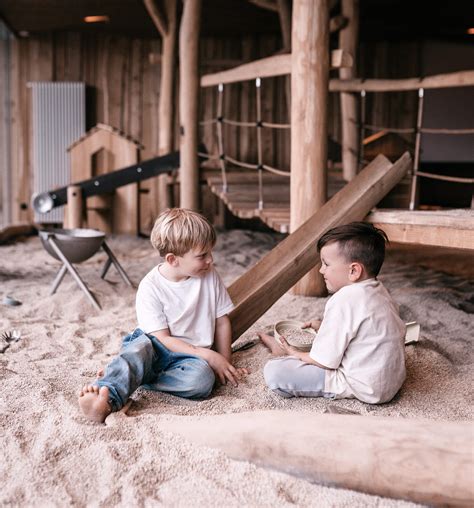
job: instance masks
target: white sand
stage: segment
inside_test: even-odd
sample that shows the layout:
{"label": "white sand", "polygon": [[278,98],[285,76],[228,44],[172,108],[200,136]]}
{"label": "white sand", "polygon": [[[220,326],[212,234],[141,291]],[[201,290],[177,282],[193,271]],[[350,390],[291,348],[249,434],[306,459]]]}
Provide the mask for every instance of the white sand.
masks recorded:
{"label": "white sand", "polygon": [[[42,247],[37,236],[11,245],[0,246],[0,300],[10,294],[24,303],[18,307],[0,306],[0,331],[19,329],[23,338],[0,355],[0,420],[0,506],[220,506],[409,506],[409,503],[320,486],[290,476],[232,460],[214,450],[196,447],[160,430],[160,419],[175,415],[205,415],[278,408],[323,412],[330,403],[365,414],[400,417],[424,417],[441,420],[472,420],[472,353],[474,290],[471,253],[431,249],[397,248],[389,252],[381,278],[401,306],[402,319],[421,323],[421,342],[407,347],[408,378],[397,400],[381,406],[369,406],[354,400],[331,402],[320,399],[282,399],[266,390],[261,371],[270,354],[261,344],[234,355],[237,365],[249,367],[253,373],[238,388],[220,387],[209,400],[196,402],[138,389],[128,416],[115,415],[104,426],[87,422],[77,410],[78,387],[92,380],[97,369],[107,363],[119,349],[122,336],[135,328],[134,290],[125,285],[112,266],[105,282],[98,277],[106,256],[101,252],[77,268],[104,308],[96,312],[68,274],[53,297],[47,295],[59,265]],[[242,231],[220,233],[215,253],[216,265],[227,285],[253,264],[279,240],[282,236]],[[238,342],[251,340],[257,330],[280,319],[303,319],[321,316],[326,300],[288,295],[283,296]],[[146,238],[114,237],[108,242],[135,284],[159,261]]]}

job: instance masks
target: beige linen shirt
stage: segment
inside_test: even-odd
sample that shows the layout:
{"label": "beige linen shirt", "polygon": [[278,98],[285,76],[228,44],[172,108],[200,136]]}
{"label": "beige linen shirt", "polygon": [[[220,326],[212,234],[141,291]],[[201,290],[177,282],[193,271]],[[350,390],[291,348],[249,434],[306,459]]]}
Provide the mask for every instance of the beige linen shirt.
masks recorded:
{"label": "beige linen shirt", "polygon": [[404,338],[406,326],[399,316],[397,306],[382,283],[373,278],[346,286],[336,292],[327,302],[322,323],[310,352],[311,358],[331,370],[326,370],[325,391],[336,394],[336,398],[355,398],[368,403],[380,403],[390,401],[400,388],[406,376]]}

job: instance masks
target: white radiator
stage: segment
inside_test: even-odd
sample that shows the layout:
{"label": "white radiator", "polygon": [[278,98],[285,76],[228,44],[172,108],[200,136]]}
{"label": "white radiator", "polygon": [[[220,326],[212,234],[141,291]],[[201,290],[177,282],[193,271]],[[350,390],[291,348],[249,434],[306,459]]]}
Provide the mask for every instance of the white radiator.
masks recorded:
{"label": "white radiator", "polygon": [[[85,83],[75,82],[32,82],[27,85],[31,87],[32,107],[32,151],[33,193],[40,193],[66,186],[70,183],[70,159],[67,148],[85,133]],[[46,214],[35,213],[34,220],[39,223],[58,223],[63,222],[63,207],[59,207]]]}

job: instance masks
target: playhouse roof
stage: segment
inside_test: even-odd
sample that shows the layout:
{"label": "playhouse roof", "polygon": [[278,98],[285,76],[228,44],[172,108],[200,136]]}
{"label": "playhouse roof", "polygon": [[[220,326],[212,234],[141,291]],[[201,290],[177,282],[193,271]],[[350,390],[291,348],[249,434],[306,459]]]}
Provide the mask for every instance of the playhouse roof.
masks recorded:
{"label": "playhouse roof", "polygon": [[131,142],[135,144],[138,149],[144,149],[143,145],[138,141],[129,136],[122,131],[109,125],[101,123],[99,123],[84,134],[66,149],[69,151],[76,146],[99,131],[106,131]]}

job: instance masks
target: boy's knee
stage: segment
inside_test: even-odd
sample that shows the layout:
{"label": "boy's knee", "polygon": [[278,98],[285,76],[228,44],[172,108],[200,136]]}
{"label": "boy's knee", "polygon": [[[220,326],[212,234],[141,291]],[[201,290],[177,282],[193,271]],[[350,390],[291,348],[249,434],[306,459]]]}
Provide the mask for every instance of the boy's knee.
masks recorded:
{"label": "boy's knee", "polygon": [[274,390],[279,388],[281,384],[282,370],[281,366],[281,362],[277,359],[268,361],[264,367],[264,378],[267,385],[270,389]]}
{"label": "boy's knee", "polygon": [[197,358],[192,360],[188,366],[187,380],[190,388],[189,391],[188,398],[199,399],[207,398],[210,394],[213,388],[215,381],[215,376],[214,372],[207,362]]}
{"label": "boy's knee", "polygon": [[124,344],[121,351],[123,354],[123,352],[139,354],[144,353],[153,353],[153,346],[151,340],[144,334]]}

